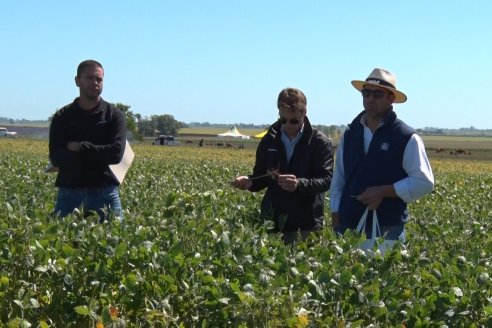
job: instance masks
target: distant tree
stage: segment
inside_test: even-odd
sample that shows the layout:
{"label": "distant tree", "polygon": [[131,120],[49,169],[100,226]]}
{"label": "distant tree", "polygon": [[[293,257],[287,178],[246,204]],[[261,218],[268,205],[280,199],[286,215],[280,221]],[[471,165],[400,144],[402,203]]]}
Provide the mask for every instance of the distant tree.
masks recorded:
{"label": "distant tree", "polygon": [[143,118],[139,119],[138,124],[138,131],[144,136],[167,135],[171,135],[175,136],[179,129],[187,125],[176,120],[173,116],[168,114],[163,115],[153,115],[148,118]]}
{"label": "distant tree", "polygon": [[128,131],[132,134],[135,139],[139,140],[143,140],[142,136],[139,132],[137,128],[137,124],[138,118],[137,120],[136,116],[130,109],[131,106],[120,103],[117,103],[113,105],[118,109],[122,110],[125,113],[127,126],[127,131]]}
{"label": "distant tree", "polygon": [[178,130],[181,126],[179,122],[172,117],[174,116],[167,114],[164,115],[152,116],[152,121],[155,122],[155,129],[159,131],[159,134],[172,135],[176,135]]}
{"label": "distant tree", "polygon": [[138,130],[141,135],[145,137],[154,136],[155,136],[155,128],[151,120],[150,119],[140,118],[137,124],[138,126]]}

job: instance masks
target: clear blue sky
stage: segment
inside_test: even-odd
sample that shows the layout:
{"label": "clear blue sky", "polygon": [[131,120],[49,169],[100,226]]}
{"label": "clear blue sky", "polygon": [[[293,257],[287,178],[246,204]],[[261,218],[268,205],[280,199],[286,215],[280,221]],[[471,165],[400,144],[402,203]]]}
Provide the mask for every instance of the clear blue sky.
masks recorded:
{"label": "clear blue sky", "polygon": [[313,124],[347,124],[363,109],[360,94],[349,84],[352,79],[365,79],[374,67],[383,67],[397,74],[397,87],[408,95],[409,101],[394,108],[399,117],[415,128],[431,127],[454,128],[474,126],[481,129],[492,128],[491,82],[492,78],[492,0],[345,1],[267,1],[210,0],[206,1],[103,1],[5,0],[0,3],[0,37],[1,43],[0,116],[18,119],[47,119],[55,110],[72,101],[79,94],[74,82],[76,67],[83,59],[97,59],[105,67],[105,83],[103,96],[107,101],[124,103],[143,116],[170,114],[181,122],[242,123],[267,124],[277,119],[276,99],[280,90],[288,86],[300,88],[308,97],[308,115]]}

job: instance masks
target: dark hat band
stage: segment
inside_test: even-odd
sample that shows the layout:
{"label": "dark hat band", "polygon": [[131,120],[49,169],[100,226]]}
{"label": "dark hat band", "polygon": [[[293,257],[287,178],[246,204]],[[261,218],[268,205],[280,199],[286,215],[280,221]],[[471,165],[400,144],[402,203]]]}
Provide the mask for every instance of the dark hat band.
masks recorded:
{"label": "dark hat band", "polygon": [[397,89],[392,84],[386,81],[380,79],[374,78],[370,78],[366,79],[366,81],[372,83],[377,84],[388,87],[395,89]]}

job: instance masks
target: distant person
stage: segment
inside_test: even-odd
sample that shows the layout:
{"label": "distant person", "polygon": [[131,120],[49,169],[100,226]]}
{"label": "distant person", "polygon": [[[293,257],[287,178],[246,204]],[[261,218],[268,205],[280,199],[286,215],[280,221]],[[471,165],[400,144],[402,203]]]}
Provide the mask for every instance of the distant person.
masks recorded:
{"label": "distant person", "polygon": [[333,147],[331,141],[323,134],[312,127],[307,117],[307,102],[306,97],[302,91],[292,88],[286,88],[279,93],[277,105],[279,112],[279,119],[269,127],[268,132],[259,143],[256,154],[256,162],[254,166],[252,175],[236,177],[232,182],[232,186],[242,190],[248,190],[254,192],[267,188],[261,204],[262,218],[273,218],[275,226],[274,232],[281,232],[283,240],[287,244],[291,243],[300,237],[304,239],[312,232],[322,229],[324,222],[324,196],[330,185],[333,169]]}
{"label": "distant person", "polygon": [[119,183],[108,165],[119,163],[123,157],[126,141],[126,121],[124,113],[100,97],[103,87],[104,71],[102,66],[99,62],[92,60],[85,60],[78,65],[75,81],[80,95],[70,104],[57,111],[51,120],[49,139],[49,156],[53,165],[58,167],[59,171],[55,184],[59,188],[54,211],[57,216],[64,217],[82,205],[86,215],[91,211],[96,211],[99,215],[101,221],[106,219],[104,207],[113,212],[115,216],[122,218],[122,208],[118,188]]}
{"label": "distant person", "polygon": [[204,140],[202,137],[199,141],[199,147],[202,147],[204,142]]}
{"label": "distant person", "polygon": [[[342,135],[336,155],[335,169],[330,191],[330,205],[332,213],[332,224],[335,231],[342,233],[347,229],[355,230],[360,219],[366,208],[372,211],[376,210],[382,235],[385,239],[405,241],[405,231],[404,226],[408,219],[407,204],[416,200],[432,191],[434,184],[433,173],[427,157],[423,141],[415,131],[398,118],[393,109],[393,103],[403,103],[408,99],[404,93],[396,89],[396,77],[391,73],[383,69],[375,68],[365,81],[355,80],[351,84],[361,92],[364,110],[353,121]],[[366,224],[366,233],[368,237],[372,224]],[[371,213],[368,217],[373,218]]]}

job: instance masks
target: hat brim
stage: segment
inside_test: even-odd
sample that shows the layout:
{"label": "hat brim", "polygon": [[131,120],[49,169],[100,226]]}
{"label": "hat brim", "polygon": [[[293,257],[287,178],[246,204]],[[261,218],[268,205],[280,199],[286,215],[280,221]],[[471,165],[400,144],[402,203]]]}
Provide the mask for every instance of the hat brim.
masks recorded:
{"label": "hat brim", "polygon": [[361,91],[364,87],[364,85],[370,85],[378,87],[383,88],[391,92],[395,95],[395,98],[394,103],[402,103],[406,102],[407,98],[407,97],[404,93],[393,88],[370,82],[358,80],[354,80],[350,82],[357,90]]}

